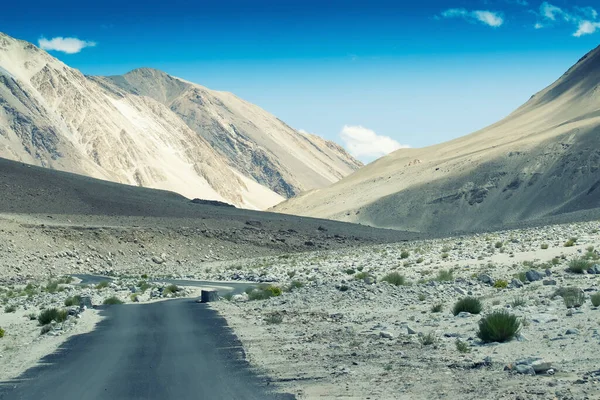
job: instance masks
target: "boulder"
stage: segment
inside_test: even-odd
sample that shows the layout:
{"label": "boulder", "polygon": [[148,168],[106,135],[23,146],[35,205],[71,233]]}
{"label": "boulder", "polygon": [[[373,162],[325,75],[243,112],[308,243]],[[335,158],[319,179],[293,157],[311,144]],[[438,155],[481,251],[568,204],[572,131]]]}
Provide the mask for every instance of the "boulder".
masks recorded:
{"label": "boulder", "polygon": [[538,281],[543,279],[545,277],[539,272],[534,270],[530,270],[526,272],[526,279],[530,282]]}

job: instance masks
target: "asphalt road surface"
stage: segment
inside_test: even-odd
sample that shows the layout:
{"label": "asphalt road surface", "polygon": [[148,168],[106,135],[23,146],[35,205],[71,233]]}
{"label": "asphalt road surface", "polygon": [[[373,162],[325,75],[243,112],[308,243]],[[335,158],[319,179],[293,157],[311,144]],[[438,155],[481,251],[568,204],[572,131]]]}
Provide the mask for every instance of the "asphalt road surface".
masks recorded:
{"label": "asphalt road surface", "polygon": [[44,358],[40,365],[29,370],[16,380],[3,383],[0,387],[0,399],[88,400],[214,399],[294,399],[292,395],[273,393],[274,387],[269,384],[268,378],[258,375],[244,359],[244,352],[239,341],[227,326],[225,320],[204,304],[200,304],[188,299],[180,299],[147,304],[106,306],[102,311],[106,317],[93,332],[72,337],[60,347],[57,352]]}

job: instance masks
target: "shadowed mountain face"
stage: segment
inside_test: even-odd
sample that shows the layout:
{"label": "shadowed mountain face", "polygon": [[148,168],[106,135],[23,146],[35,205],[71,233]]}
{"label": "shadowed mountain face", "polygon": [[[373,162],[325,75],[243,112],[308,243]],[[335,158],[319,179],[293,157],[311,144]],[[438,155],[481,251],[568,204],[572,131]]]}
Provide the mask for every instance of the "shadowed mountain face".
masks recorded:
{"label": "shadowed mountain face", "polygon": [[187,197],[223,201],[247,208],[265,209],[299,192],[328,185],[357,169],[361,165],[337,146],[321,139],[301,134],[263,110],[228,93],[215,92],[155,70],[139,69],[120,77],[87,77],[57,60],[35,46],[0,33],[0,157],[123,183],[175,191]]}
{"label": "shadowed mountain face", "polygon": [[327,188],[313,191],[276,206],[275,211],[364,223],[374,226],[433,232],[483,230],[549,221],[567,221],[600,217],[600,47],[584,57],[555,83],[531,98],[528,102],[502,121],[473,134],[445,143],[421,149],[402,149],[382,158]]}

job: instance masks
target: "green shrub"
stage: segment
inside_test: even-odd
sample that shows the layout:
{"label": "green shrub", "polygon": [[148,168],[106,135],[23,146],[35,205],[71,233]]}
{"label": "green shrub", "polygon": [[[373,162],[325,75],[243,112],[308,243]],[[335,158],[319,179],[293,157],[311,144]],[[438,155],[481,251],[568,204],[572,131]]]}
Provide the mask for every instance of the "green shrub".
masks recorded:
{"label": "green shrub", "polygon": [[77,295],[65,299],[64,305],[68,307],[75,306],[79,306],[81,302],[81,296]]}
{"label": "green shrub", "polygon": [[426,346],[432,345],[436,343],[437,341],[437,337],[432,333],[428,333],[428,334],[420,336],[419,339],[421,345]]}
{"label": "green shrub", "polygon": [[522,282],[524,283],[528,282],[527,278],[526,277],[526,273],[524,272],[519,272],[519,273],[515,275],[515,279],[516,278]]}
{"label": "green shrub", "polygon": [[258,288],[253,288],[247,291],[250,300],[262,300],[274,297],[281,296],[282,292],[281,288],[272,285]]}
{"label": "green shrub", "polygon": [[382,281],[384,281],[396,286],[402,286],[406,284],[405,277],[397,272],[393,272],[386,275],[382,278]]}
{"label": "green shrub", "polygon": [[4,310],[5,313],[12,313],[16,312],[16,306],[12,305],[7,305]]}
{"label": "green shrub", "polygon": [[61,310],[54,308],[46,309],[42,311],[38,317],[38,321],[40,325],[48,325],[53,321],[58,323],[63,322],[67,319],[68,315],[67,310]]}
{"label": "green shrub", "polygon": [[439,303],[432,306],[431,311],[433,313],[438,313],[443,311],[443,303]]}
{"label": "green shrub", "polygon": [[505,310],[500,311],[496,311],[486,316],[479,321],[479,330],[476,335],[485,343],[496,342],[502,343],[512,339],[517,335],[520,330],[521,324],[518,318]]}
{"label": "green shrub", "polygon": [[130,296],[131,303],[132,302],[138,302],[138,294],[136,293],[132,293]]}
{"label": "green shrub", "polygon": [[140,289],[140,292],[143,293],[147,290],[151,288],[153,286],[146,281],[139,281],[137,284],[137,285]]}
{"label": "green shrub", "polygon": [[541,249],[545,250],[549,248],[549,245],[544,243],[544,244],[541,245]]}
{"label": "green shrub", "polygon": [[339,290],[343,292],[345,292],[349,290],[349,287],[346,285],[341,285],[340,287],[339,285]]}
{"label": "green shrub", "polygon": [[282,323],[283,319],[283,315],[276,313],[272,313],[265,317],[265,322],[268,324],[278,324]]}
{"label": "green shrub", "polygon": [[416,262],[418,264],[425,262],[423,261],[425,260],[421,257],[417,259]]}
{"label": "green shrub", "polygon": [[454,306],[452,311],[455,316],[462,312],[467,312],[471,314],[479,314],[482,310],[482,304],[480,300],[474,297],[465,297],[456,302]]}
{"label": "green shrub", "polygon": [[169,294],[177,294],[177,293],[182,290],[177,285],[171,284],[164,288],[162,293],[164,297],[165,296]]}
{"label": "green shrub", "polygon": [[447,281],[453,281],[454,279],[453,272],[450,270],[442,270],[438,272],[436,279],[436,280],[440,282]]}
{"label": "green shrub", "polygon": [[115,296],[111,296],[111,297],[105,299],[103,302],[104,305],[118,305],[123,304],[123,301],[119,299],[119,298]]}
{"label": "green shrub", "polygon": [[564,247],[573,247],[577,241],[577,238],[570,238],[569,240],[565,242]]}
{"label": "green shrub", "polygon": [[466,353],[470,352],[470,349],[467,343],[462,341],[461,340],[457,338],[455,342],[456,349],[461,353]]}
{"label": "green shrub", "polygon": [[495,288],[507,288],[508,286],[508,282],[505,280],[496,280],[493,286]]}
{"label": "green shrub", "polygon": [[568,309],[573,308],[578,308],[582,306],[585,302],[585,295],[583,291],[578,288],[571,287],[567,288],[561,288],[556,290],[554,294],[562,297],[565,305]]}
{"label": "green shrub", "polygon": [[143,279],[148,279],[148,275],[146,274],[142,274],[141,277]]}
{"label": "green shrub", "polygon": [[354,277],[355,280],[359,280],[366,281],[367,278],[374,278],[370,273],[366,272],[358,272]]}
{"label": "green shrub", "polygon": [[425,294],[422,293],[418,295],[418,300],[422,302],[426,300],[426,298],[427,298]]}
{"label": "green shrub", "polygon": [[552,259],[551,262],[552,265],[559,265],[560,263],[560,258],[556,257]]}
{"label": "green shrub", "polygon": [[3,338],[5,335],[5,330],[1,328],[0,329],[0,338]]}
{"label": "green shrub", "polygon": [[109,282],[107,281],[103,281],[99,283],[98,283],[95,288],[98,290],[100,290],[108,287],[109,286]]}
{"label": "green shrub", "polygon": [[289,290],[291,290],[298,289],[304,287],[304,283],[303,283],[299,281],[293,281],[290,283]]}
{"label": "green shrub", "polygon": [[348,275],[352,275],[355,274],[356,271],[354,269],[350,268],[343,271]]}
{"label": "green shrub", "polygon": [[502,248],[503,247],[503,243],[500,241],[499,241],[495,243],[495,248],[498,249]]}
{"label": "green shrub", "polygon": [[599,292],[590,296],[591,301],[593,306],[595,307],[599,307],[600,305],[600,292]]}
{"label": "green shrub", "polygon": [[50,281],[46,286],[45,288],[46,292],[51,293],[56,293],[58,290],[59,286],[59,282],[57,281]]}
{"label": "green shrub", "polygon": [[574,273],[581,274],[582,274],[589,269],[592,265],[592,263],[582,258],[578,258],[580,259],[574,259],[570,261],[568,268],[569,271]]}
{"label": "green shrub", "polygon": [[449,256],[449,254],[447,253],[442,253],[441,256],[442,259],[447,259]]}
{"label": "green shrub", "polygon": [[400,255],[401,259],[405,259],[409,257],[410,255],[411,254],[407,251],[402,251]]}

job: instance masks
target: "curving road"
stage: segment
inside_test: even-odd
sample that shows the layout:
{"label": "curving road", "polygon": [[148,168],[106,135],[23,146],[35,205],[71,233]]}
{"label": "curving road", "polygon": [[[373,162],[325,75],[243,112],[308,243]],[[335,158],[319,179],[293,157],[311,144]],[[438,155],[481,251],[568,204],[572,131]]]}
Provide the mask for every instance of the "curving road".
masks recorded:
{"label": "curving road", "polygon": [[257,375],[244,359],[244,352],[239,341],[227,326],[225,320],[204,304],[199,304],[187,298],[146,304],[111,306],[103,309],[104,319],[93,332],[72,337],[62,345],[59,351],[44,358],[41,365],[29,370],[17,380],[4,383],[0,386],[0,399],[88,400],[219,399],[294,399],[292,395],[271,393],[267,378]]}

